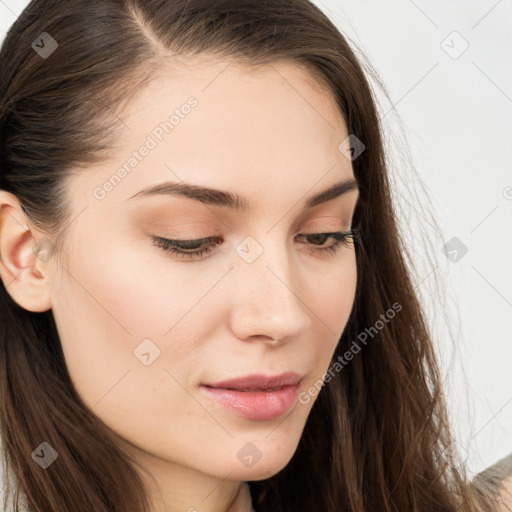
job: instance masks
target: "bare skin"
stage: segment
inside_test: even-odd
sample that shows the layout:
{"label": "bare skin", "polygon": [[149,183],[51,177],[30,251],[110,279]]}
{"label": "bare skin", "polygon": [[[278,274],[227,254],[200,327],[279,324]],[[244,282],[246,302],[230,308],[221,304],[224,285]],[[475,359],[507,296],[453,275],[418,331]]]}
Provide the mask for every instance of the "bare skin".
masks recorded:
{"label": "bare skin", "polygon": [[[325,374],[353,306],[357,277],[354,244],[340,245],[336,252],[316,252],[316,248],[336,245],[334,239],[317,240],[303,236],[349,230],[358,196],[357,188],[306,210],[305,199],[354,176],[351,161],[338,149],[348,132],[334,101],[303,69],[285,61],[257,70],[228,62],[196,58],[176,69],[162,71],[117,115],[123,122],[117,148],[103,165],[78,170],[65,182],[73,221],[61,254],[47,259],[34,256],[33,245],[49,235],[38,230],[22,211],[15,195],[0,191],[0,274],[14,300],[28,311],[53,310],[65,358],[75,388],[91,410],[122,437],[128,448],[157,480],[157,488],[147,481],[155,511],[250,512],[252,507],[247,481],[266,479],[283,469],[293,456],[316,396],[314,385]],[[274,376],[289,371],[301,374],[300,391],[309,394],[309,403],[296,402],[288,412],[272,420],[248,419],[205,395],[202,384],[258,373]],[[166,195],[132,197],[144,188],[166,181],[202,185],[245,196],[251,207],[241,212],[188,198]],[[151,235],[182,240],[216,237],[222,242],[201,258],[186,260],[152,243]],[[113,185],[110,178],[152,134],[157,143],[131,171]],[[157,141],[154,129],[193,95],[198,106],[182,114],[176,127]],[[152,360],[147,366],[135,355],[143,340]],[[259,461],[252,465],[245,463],[239,451],[245,447]],[[258,256],[250,263],[243,254]]]}
{"label": "bare skin", "polygon": [[502,491],[499,497],[498,503],[498,507],[497,512],[512,512],[512,476],[507,478],[504,482]]}

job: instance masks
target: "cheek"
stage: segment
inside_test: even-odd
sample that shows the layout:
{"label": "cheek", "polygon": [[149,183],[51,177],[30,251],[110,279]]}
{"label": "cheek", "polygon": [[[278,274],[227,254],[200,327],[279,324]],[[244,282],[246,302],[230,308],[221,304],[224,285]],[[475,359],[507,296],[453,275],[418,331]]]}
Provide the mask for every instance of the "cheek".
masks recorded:
{"label": "cheek", "polygon": [[[314,288],[310,290],[311,301],[308,305],[314,313],[312,317],[319,329],[316,338],[315,352],[316,362],[316,374],[325,372],[332,358],[335,349],[348,321],[354,304],[357,282],[357,269],[355,253],[351,252],[341,257],[335,272],[326,272],[322,277],[319,273],[314,282]],[[322,344],[319,340],[325,340]]]}
{"label": "cheek", "polygon": [[[127,381],[119,387],[127,386],[128,381],[135,383],[129,392],[132,396],[161,389],[163,381],[170,378],[161,368],[174,368],[176,360],[184,367],[204,337],[203,332],[209,329],[208,317],[216,315],[209,303],[206,309],[203,304],[197,304],[208,288],[207,283],[187,286],[185,273],[169,272],[164,277],[159,276],[145,263],[136,259],[137,255],[111,250],[106,260],[103,251],[95,255],[89,254],[87,260],[76,258],[72,260],[67,272],[63,271],[60,282],[54,287],[53,310],[68,370],[76,389],[89,404],[94,404],[122,380]],[[200,314],[203,321],[199,324],[189,321],[194,314]],[[151,400],[154,407],[159,405]]]}
{"label": "cheek", "polygon": [[323,272],[317,271],[315,276],[311,276],[309,280],[311,284],[309,294],[315,302],[315,313],[317,313],[319,320],[323,320],[326,326],[329,330],[339,334],[341,333],[348,320],[354,301],[357,283],[357,269],[355,251],[347,251],[347,253],[342,255],[336,263],[333,263],[334,269],[327,267]]}
{"label": "cheek", "polygon": [[[126,260],[122,272],[118,266],[101,267],[95,272],[88,272],[86,268],[70,270],[75,278],[64,279],[54,312],[66,364],[75,390],[89,409],[122,437],[142,446],[146,445],[156,452],[170,442],[166,438],[170,432],[183,439],[190,435],[188,444],[197,442],[191,434],[193,425],[209,425],[207,416],[202,409],[190,404],[190,397],[186,391],[198,370],[195,362],[206,359],[199,353],[206,331],[211,330],[205,318],[211,312],[198,306],[197,310],[205,323],[192,322],[186,313],[198,298],[172,292],[170,277],[165,284],[128,272]],[[144,435],[151,433],[146,441]]]}

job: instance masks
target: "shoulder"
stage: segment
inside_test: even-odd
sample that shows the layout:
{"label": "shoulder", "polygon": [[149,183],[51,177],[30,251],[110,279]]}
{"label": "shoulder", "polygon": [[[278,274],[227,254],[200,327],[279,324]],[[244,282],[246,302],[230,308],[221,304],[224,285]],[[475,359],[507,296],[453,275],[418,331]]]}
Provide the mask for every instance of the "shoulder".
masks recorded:
{"label": "shoulder", "polygon": [[502,489],[499,495],[497,512],[507,512],[512,511],[512,476],[510,476],[503,481]]}
{"label": "shoulder", "polygon": [[497,505],[496,512],[512,512],[512,453],[475,476],[473,480],[473,485],[484,495],[496,502]]}

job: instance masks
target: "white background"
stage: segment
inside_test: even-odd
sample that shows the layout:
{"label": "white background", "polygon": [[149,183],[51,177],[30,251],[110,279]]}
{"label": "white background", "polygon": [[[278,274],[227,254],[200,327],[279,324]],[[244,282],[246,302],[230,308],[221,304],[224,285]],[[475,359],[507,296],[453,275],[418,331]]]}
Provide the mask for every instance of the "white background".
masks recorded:
{"label": "white background", "polygon": [[[404,130],[411,161],[400,158],[400,141],[389,147],[389,158],[397,161],[391,172],[404,235],[418,269],[417,288],[424,302],[440,358],[448,404],[456,436],[471,473],[480,471],[512,452],[512,262],[512,0],[490,0],[449,2],[438,0],[314,0],[318,5],[368,58],[390,95],[391,104],[377,91],[381,114],[388,127],[388,137],[394,140],[403,136],[400,130]],[[0,0],[0,40],[29,1],[24,0]],[[442,251],[442,245],[456,236],[469,251],[455,262],[450,261]],[[411,162],[428,191],[429,200],[411,194],[411,188],[418,189],[419,180],[411,172]],[[436,279],[445,287],[446,303],[435,298]],[[430,207],[439,226],[429,223],[426,213]]]}

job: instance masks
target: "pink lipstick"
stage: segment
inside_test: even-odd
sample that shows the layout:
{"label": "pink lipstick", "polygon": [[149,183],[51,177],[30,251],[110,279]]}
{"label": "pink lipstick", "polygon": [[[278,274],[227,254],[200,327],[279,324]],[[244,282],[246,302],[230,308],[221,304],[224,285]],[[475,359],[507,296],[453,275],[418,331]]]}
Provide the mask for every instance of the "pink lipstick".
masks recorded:
{"label": "pink lipstick", "polygon": [[242,416],[250,419],[263,421],[275,419],[290,410],[295,403],[297,399],[301,377],[297,372],[288,372],[271,378],[261,374],[251,375],[236,379],[232,379],[210,384],[202,384],[201,389],[211,398]]}

